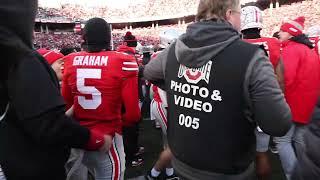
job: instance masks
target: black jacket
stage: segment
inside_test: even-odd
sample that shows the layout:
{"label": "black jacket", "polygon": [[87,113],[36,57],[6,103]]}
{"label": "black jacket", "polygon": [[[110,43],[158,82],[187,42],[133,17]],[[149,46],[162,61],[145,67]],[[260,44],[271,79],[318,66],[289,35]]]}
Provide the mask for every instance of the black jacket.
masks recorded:
{"label": "black jacket", "polygon": [[302,149],[299,145],[296,151],[298,160],[296,168],[292,177],[292,180],[304,180],[319,179],[320,175],[320,155],[319,151],[320,147],[320,102],[319,100],[318,104],[315,109],[313,116],[312,121],[308,126],[307,130],[304,137],[305,141],[306,147]]}
{"label": "black jacket", "polygon": [[[70,147],[83,148],[89,140],[90,136],[89,130],[80,126],[73,120],[65,116],[65,108],[63,99],[60,94],[60,87],[56,76],[54,72],[44,59],[36,52],[32,48],[32,36],[37,5],[37,0],[0,0],[0,17],[3,17],[0,23],[0,51],[1,55],[0,78],[0,103],[0,111],[1,115],[5,115],[0,124],[0,164],[8,180],[34,179],[61,180],[65,178],[65,174],[64,165],[68,158]],[[8,104],[9,106],[7,113],[5,110]]]}

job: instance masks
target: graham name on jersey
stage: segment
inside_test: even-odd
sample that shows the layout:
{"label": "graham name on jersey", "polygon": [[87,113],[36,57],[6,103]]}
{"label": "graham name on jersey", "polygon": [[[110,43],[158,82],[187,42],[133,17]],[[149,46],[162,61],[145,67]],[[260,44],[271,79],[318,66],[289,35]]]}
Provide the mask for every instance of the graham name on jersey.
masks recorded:
{"label": "graham name on jersey", "polygon": [[73,60],[73,66],[107,66],[108,60],[108,56],[97,56],[88,55],[84,56],[75,56]]}

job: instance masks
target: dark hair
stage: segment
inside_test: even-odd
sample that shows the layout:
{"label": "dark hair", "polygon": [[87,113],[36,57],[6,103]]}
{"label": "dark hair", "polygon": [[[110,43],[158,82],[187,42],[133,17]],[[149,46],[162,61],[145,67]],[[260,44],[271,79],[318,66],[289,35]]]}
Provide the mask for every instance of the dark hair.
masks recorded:
{"label": "dark hair", "polygon": [[280,39],[279,32],[280,31],[278,31],[274,33],[272,37],[279,39]]}
{"label": "dark hair", "polygon": [[65,47],[61,49],[60,52],[61,53],[65,56],[70,54],[76,52],[76,49],[71,47]]}
{"label": "dark hair", "polygon": [[261,31],[261,29],[257,28],[249,28],[251,29],[246,29],[242,31],[241,32],[243,36],[243,39],[256,39],[261,37],[260,33]]}
{"label": "dark hair", "polygon": [[84,29],[83,40],[84,40],[84,44],[82,44],[85,50],[89,52],[99,52],[105,49],[106,50],[111,50],[111,30],[110,26],[104,19],[100,18],[93,18],[89,20],[88,20]]}

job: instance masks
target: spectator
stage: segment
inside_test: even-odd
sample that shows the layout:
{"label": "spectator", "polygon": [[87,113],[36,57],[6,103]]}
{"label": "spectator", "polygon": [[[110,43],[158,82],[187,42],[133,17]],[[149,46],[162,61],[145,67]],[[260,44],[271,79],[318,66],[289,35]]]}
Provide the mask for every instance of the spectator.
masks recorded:
{"label": "spectator", "polygon": [[263,51],[256,46],[248,44],[240,40],[240,4],[239,0],[201,0],[196,17],[197,22],[189,26],[186,33],[179,38],[177,42],[161,53],[144,68],[144,77],[156,83],[165,81],[165,86],[168,96],[168,136],[169,146],[173,155],[173,166],[178,174],[185,179],[211,179],[230,179],[241,180],[253,179],[254,169],[253,161],[255,153],[255,138],[254,131],[256,122],[265,133],[276,136],[285,135],[291,125],[290,121],[291,117],[290,110],[284,98],[276,78],[271,64]]}
{"label": "spectator", "polygon": [[[128,124],[124,123],[123,132],[125,149],[126,155],[127,165],[135,167],[140,165],[144,162],[139,151],[138,143],[139,131],[139,122],[135,123],[136,124]],[[137,63],[139,62],[136,56],[136,52],[135,49],[137,45],[137,40],[135,36],[133,36],[131,32],[127,32],[123,38],[123,45],[120,45],[117,51],[122,52],[124,52],[132,56],[136,59]],[[142,107],[142,103],[144,100],[142,89],[142,81],[139,77],[138,84],[139,100],[140,104],[140,108]]]}
{"label": "spectator", "polygon": [[34,20],[37,8],[37,0],[22,1],[18,0],[2,0],[0,3],[0,16],[10,19],[1,21],[0,26],[0,47],[2,56],[5,60],[1,62],[1,106],[0,140],[2,144],[0,147],[0,163],[5,175],[7,179],[11,180],[30,179],[45,179],[50,180],[65,179],[65,172],[64,165],[69,155],[70,148],[86,148],[90,150],[98,150],[105,151],[109,142],[105,142],[103,136],[98,135],[79,125],[70,118],[65,115],[65,108],[63,99],[61,96],[58,81],[54,73],[42,57],[32,49],[32,36],[34,25]]}
{"label": "spectator", "polygon": [[64,56],[61,53],[53,51],[54,50],[48,50],[44,51],[40,49],[39,51],[38,49],[38,53],[42,55],[47,61],[49,65],[51,65],[52,68],[55,72],[59,81],[63,80],[62,79],[62,70],[64,62],[63,59]]}
{"label": "spectator", "polygon": [[294,169],[295,163],[297,163],[297,157],[294,148],[304,148],[304,141],[303,136],[312,114],[312,112],[316,104],[320,89],[320,70],[318,58],[315,52],[312,50],[313,46],[312,44],[303,32],[305,17],[300,17],[294,20],[286,22],[281,26],[279,35],[282,42],[282,55],[284,67],[285,94],[286,100],[291,108],[293,125],[285,136],[276,138],[277,147],[284,172],[286,175],[287,179],[290,179]]}
{"label": "spectator", "polygon": [[310,27],[307,32],[307,34],[311,42],[313,43],[314,49],[319,57],[320,53],[320,47],[319,49],[320,45],[320,27],[319,25],[315,25],[315,26]]}

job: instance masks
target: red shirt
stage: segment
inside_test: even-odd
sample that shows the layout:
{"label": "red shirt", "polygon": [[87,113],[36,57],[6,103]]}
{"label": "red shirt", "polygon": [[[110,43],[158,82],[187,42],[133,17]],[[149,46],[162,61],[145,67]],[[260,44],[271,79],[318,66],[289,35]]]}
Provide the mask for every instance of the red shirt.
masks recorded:
{"label": "red shirt", "polygon": [[280,59],[280,53],[281,43],[275,38],[271,38],[261,37],[263,38],[253,39],[245,39],[245,41],[250,43],[259,45],[263,45],[268,54],[269,57],[272,64],[275,69],[278,64]]}
{"label": "red shirt", "polygon": [[320,66],[318,58],[315,52],[311,49],[305,45],[290,40],[283,43],[283,47],[282,54],[284,67],[285,89],[285,97],[287,102],[290,107],[293,117],[293,121],[299,123],[308,124],[316,104],[320,90]]}
{"label": "red shirt", "polygon": [[314,50],[315,50],[317,55],[319,56],[320,55],[319,52],[319,47],[318,47],[320,39],[319,37],[311,37],[309,38],[311,42],[312,42],[314,46]]}
{"label": "red shirt", "polygon": [[[105,52],[92,53],[84,52],[74,53],[65,57],[65,65],[62,87],[62,93],[69,109],[74,104],[74,116],[80,123],[82,125],[99,132],[99,133],[108,134],[121,133],[121,129],[122,125],[121,120],[134,123],[140,119],[140,115],[138,95],[138,66],[135,59],[133,57],[126,54],[112,51],[103,51]],[[122,112],[123,105],[125,110],[124,115]]]}

